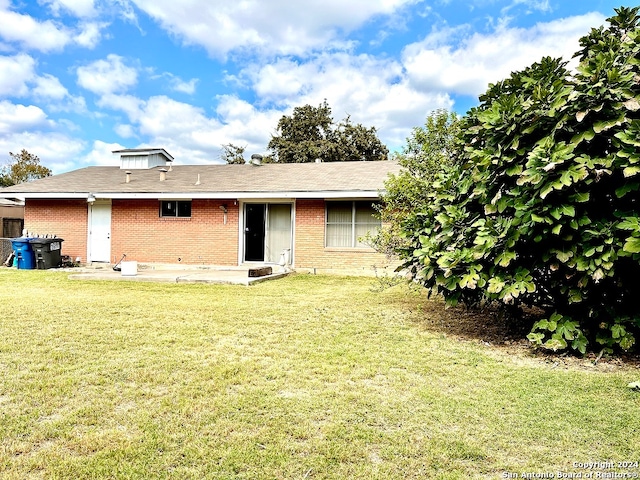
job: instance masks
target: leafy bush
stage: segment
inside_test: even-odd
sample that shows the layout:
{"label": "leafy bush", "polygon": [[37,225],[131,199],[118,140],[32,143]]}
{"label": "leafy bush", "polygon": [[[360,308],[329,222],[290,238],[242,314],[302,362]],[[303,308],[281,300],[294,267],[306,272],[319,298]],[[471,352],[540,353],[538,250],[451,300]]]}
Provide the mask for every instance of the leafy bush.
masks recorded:
{"label": "leafy bush", "polygon": [[493,301],[511,307],[530,306],[542,308],[547,316],[535,324],[528,338],[537,345],[556,350],[569,347],[584,353],[588,347],[631,349],[640,330],[640,222],[639,207],[640,169],[640,38],[638,8],[618,8],[608,27],[595,29],[581,39],[577,72],[573,75],[559,59],[546,58],[496,84],[480,97],[481,103],[462,119],[458,137],[462,152],[448,170],[441,173],[415,213],[402,255],[412,276],[453,304],[461,302],[470,306]]}
{"label": "leafy bush", "polygon": [[395,256],[404,251],[408,244],[404,231],[413,232],[417,205],[421,204],[431,191],[434,178],[442,168],[452,163],[456,148],[455,140],[458,133],[459,118],[456,114],[439,108],[428,115],[423,126],[415,127],[401,153],[394,153],[394,158],[403,168],[398,175],[391,175],[386,182],[379,213],[384,227],[370,240],[374,247],[390,256]]}

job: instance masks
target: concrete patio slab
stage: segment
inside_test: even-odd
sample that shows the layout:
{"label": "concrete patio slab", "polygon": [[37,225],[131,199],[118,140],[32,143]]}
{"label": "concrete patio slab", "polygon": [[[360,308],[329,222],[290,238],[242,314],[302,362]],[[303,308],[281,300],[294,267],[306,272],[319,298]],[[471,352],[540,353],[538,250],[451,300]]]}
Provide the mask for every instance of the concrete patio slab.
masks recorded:
{"label": "concrete patio slab", "polygon": [[172,265],[160,265],[154,266],[140,265],[134,275],[124,275],[119,271],[114,271],[111,266],[82,268],[76,273],[72,273],[68,278],[72,280],[86,280],[148,282],[189,283],[231,284],[248,286],[257,283],[284,277],[292,272],[276,272],[272,274],[258,277],[249,277],[249,268],[201,267],[178,266]]}

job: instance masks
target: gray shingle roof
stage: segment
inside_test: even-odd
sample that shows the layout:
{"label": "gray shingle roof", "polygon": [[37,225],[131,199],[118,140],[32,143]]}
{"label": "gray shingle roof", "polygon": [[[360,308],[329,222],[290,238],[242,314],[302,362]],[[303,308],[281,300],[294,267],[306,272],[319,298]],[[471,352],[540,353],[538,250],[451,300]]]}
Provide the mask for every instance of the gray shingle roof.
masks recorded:
{"label": "gray shingle roof", "polygon": [[159,167],[146,170],[131,170],[130,183],[125,182],[126,172],[118,167],[89,167],[6,188],[0,190],[0,196],[7,197],[45,198],[49,195],[60,198],[64,195],[79,197],[91,193],[95,195],[115,198],[165,196],[176,195],[181,196],[230,198],[240,194],[275,196],[305,196],[310,198],[316,193],[320,195],[329,192],[334,196],[349,192],[349,196],[357,196],[357,192],[376,194],[383,188],[389,173],[398,174],[400,167],[397,162],[389,161],[371,162],[337,162],[325,163],[238,165],[174,165],[166,174],[166,180],[161,182]]}

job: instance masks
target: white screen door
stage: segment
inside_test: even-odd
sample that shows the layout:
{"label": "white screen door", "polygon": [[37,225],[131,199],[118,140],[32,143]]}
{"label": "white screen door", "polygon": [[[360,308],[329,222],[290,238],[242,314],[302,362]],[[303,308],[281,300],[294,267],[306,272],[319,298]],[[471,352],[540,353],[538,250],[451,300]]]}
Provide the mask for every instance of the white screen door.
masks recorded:
{"label": "white screen door", "polygon": [[90,262],[110,262],[111,250],[111,203],[96,202],[89,205],[89,221],[88,244],[88,251],[87,260]]}

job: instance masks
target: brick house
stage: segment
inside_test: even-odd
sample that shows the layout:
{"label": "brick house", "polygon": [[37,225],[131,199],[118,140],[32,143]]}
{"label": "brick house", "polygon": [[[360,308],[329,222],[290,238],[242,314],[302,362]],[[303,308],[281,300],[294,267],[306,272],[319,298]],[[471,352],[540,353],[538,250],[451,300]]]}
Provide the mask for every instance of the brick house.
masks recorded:
{"label": "brick house", "polygon": [[88,262],[116,263],[125,253],[128,259],[144,263],[157,263],[231,266],[261,264],[279,264],[285,258],[296,271],[365,271],[388,264],[387,259],[362,242],[363,235],[380,227],[380,222],[374,216],[373,203],[377,201],[389,173],[398,173],[400,166],[392,161],[288,164],[202,165],[172,165],[174,158],[163,149],[130,149],[113,152],[120,155],[120,167],[89,167],[0,190],[0,197],[25,199],[24,227],[38,234],[54,234],[64,239],[63,254]]}

